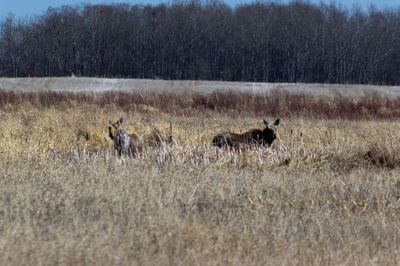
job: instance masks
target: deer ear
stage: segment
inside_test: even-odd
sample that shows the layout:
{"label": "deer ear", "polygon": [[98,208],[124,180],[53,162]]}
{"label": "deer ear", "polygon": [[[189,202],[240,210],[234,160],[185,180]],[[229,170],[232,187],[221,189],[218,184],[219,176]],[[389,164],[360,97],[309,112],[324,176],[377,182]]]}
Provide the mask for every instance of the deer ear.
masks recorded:
{"label": "deer ear", "polygon": [[108,125],[111,126],[112,124],[112,122],[113,121],[109,120]]}
{"label": "deer ear", "polygon": [[276,126],[278,126],[280,122],[280,121],[279,117],[274,123],[273,125]]}
{"label": "deer ear", "polygon": [[266,127],[268,127],[268,123],[266,119],[263,119],[263,121]]}
{"label": "deer ear", "polygon": [[123,118],[122,117],[117,121],[118,125],[121,125],[123,122]]}

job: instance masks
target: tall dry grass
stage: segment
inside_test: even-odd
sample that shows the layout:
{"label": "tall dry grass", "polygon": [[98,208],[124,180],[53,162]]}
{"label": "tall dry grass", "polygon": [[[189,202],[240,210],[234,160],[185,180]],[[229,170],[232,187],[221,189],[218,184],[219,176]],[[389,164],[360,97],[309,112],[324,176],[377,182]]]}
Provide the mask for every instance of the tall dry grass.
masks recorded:
{"label": "tall dry grass", "polygon": [[[267,113],[246,110],[248,95],[243,95],[242,104],[224,107],[202,109],[199,105],[188,106],[179,111],[167,108],[167,101],[177,108],[182,104],[169,98],[133,95],[123,104],[116,95],[32,94],[1,94],[0,130],[0,265],[100,264],[159,265],[174,264],[233,264],[238,265],[285,264],[396,264],[400,258],[400,173],[400,132],[395,110],[397,99],[370,99],[389,114],[387,119],[373,112],[374,108],[352,109],[351,116],[328,116],[311,108],[300,111],[285,104],[290,95],[259,96],[267,102],[276,101],[280,111],[268,117],[271,121],[279,115],[281,119],[277,139],[270,148],[261,147],[246,151],[220,150],[210,145],[213,135],[222,130],[243,132],[250,128],[263,126],[262,120]],[[107,121],[123,116],[126,131],[142,135],[147,142],[145,150],[138,158],[119,157],[115,155],[107,131]],[[152,127],[159,128],[162,134],[169,134],[169,121],[173,124],[173,143],[159,147],[151,144]],[[337,110],[344,100],[311,98],[305,102],[325,101],[330,110]],[[134,98],[149,97],[152,101],[135,102]],[[196,96],[186,96],[182,101],[194,102]]]}

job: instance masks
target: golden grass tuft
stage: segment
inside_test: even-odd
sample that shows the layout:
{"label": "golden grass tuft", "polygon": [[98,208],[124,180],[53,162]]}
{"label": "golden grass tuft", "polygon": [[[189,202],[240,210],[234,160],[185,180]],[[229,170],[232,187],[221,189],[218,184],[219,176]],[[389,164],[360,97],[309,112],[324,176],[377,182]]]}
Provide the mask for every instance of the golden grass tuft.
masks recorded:
{"label": "golden grass tuft", "polygon": [[77,138],[76,147],[80,148],[84,147],[87,151],[91,153],[94,152],[103,152],[113,147],[112,142],[104,133],[104,130],[100,131],[95,128],[87,126],[83,126],[78,128],[76,134]]}
{"label": "golden grass tuft", "polygon": [[145,130],[143,138],[144,138],[144,143],[149,146],[151,146],[160,147],[164,145],[172,142],[173,136],[173,128],[171,129],[169,123],[163,122],[165,123],[158,123],[147,125],[145,126]]}

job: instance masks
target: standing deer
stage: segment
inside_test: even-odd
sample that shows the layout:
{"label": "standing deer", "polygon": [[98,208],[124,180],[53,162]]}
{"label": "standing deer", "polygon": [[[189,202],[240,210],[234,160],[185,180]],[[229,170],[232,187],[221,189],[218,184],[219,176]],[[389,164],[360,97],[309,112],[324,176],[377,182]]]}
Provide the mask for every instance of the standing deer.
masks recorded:
{"label": "standing deer", "polygon": [[141,137],[135,134],[127,134],[125,130],[122,129],[121,125],[123,121],[122,116],[118,121],[114,123],[110,120],[108,125],[109,129],[109,136],[114,142],[114,148],[118,153],[119,156],[123,155],[129,155],[136,156],[140,152],[141,154],[143,147],[143,141]]}
{"label": "standing deer", "polygon": [[256,129],[252,129],[242,134],[233,133],[229,132],[224,132],[219,134],[214,137],[212,142],[214,146],[220,147],[240,148],[240,146],[249,145],[263,145],[267,144],[269,147],[276,138],[276,130],[281,120],[278,118],[273,125],[269,126],[267,120],[263,119],[263,121],[266,127],[264,130]]}

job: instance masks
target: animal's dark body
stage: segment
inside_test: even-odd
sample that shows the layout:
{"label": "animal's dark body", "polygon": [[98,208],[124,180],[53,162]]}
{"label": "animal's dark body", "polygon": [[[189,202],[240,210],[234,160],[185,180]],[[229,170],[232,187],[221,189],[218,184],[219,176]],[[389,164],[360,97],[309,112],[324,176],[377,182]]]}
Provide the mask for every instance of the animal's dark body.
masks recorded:
{"label": "animal's dark body", "polygon": [[257,145],[266,145],[270,146],[276,138],[276,129],[280,122],[279,117],[272,126],[268,126],[268,122],[264,119],[264,123],[266,126],[266,128],[262,130],[258,129],[253,129],[241,134],[229,132],[224,132],[219,134],[214,137],[212,142],[214,146],[220,147],[224,147],[239,148],[242,146]]}

